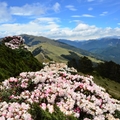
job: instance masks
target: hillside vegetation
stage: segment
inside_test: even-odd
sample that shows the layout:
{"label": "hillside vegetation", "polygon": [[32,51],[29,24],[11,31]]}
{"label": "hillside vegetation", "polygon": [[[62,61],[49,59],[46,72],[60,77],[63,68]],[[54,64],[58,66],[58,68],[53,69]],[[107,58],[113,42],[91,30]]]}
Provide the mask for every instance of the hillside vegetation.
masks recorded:
{"label": "hillside vegetation", "polygon": [[27,71],[36,71],[41,69],[42,68],[42,64],[35,58],[34,57],[32,54],[32,53],[25,49],[12,49],[6,46],[2,43],[0,45],[0,81],[4,81],[3,80],[10,77],[19,75],[19,73]]}

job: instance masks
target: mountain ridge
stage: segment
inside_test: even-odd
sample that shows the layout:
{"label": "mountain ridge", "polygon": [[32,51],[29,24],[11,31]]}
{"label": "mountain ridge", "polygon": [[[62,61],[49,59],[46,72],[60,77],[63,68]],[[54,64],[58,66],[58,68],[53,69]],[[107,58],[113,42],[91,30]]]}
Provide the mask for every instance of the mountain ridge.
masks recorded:
{"label": "mountain ridge", "polygon": [[[41,36],[24,35],[20,35],[25,39],[25,43],[30,47],[28,48],[40,62],[44,55],[45,58],[43,62],[50,60],[52,60],[61,62],[65,62],[69,61],[67,60],[70,59],[74,58],[72,56],[74,53],[74,57],[79,58],[81,56],[88,56],[92,59],[94,59],[94,58],[99,61],[95,55],[91,53],[86,51],[86,50],[79,49],[58,41],[53,39],[51,39]],[[69,58],[68,57],[69,54]]]}
{"label": "mountain ridge", "polygon": [[118,37],[114,38],[112,37],[108,37],[106,38],[102,38],[94,40],[80,41],[72,41],[63,39],[59,39],[58,41],[68,44],[81,49],[85,50],[94,54],[100,55],[103,60],[111,61],[109,60],[111,60],[119,64],[120,64],[120,41],[119,37],[117,38]]}

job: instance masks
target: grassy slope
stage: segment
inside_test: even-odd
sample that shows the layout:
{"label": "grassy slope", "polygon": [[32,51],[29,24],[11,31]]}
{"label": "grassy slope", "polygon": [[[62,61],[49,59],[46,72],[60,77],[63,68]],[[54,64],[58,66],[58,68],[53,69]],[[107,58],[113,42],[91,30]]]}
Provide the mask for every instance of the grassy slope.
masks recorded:
{"label": "grassy slope", "polygon": [[101,86],[105,88],[108,93],[112,95],[112,97],[113,97],[120,100],[120,83],[118,83],[112,80],[110,80],[106,78],[102,78],[101,76],[96,76],[95,74],[93,81],[94,79],[94,81],[96,84]]}
{"label": "grassy slope", "polygon": [[49,51],[49,57],[54,59],[54,61],[63,62],[67,62],[65,61],[67,60],[62,57],[61,56],[62,54],[67,55],[69,55],[70,54],[68,50],[64,48],[58,47],[60,46],[55,46],[51,44],[44,43],[43,42],[42,47],[46,52],[46,50]]}
{"label": "grassy slope", "polygon": [[[58,40],[54,40],[41,36],[37,36],[29,35],[23,34],[25,35],[21,35],[25,40],[25,42],[26,44],[32,46],[28,49],[30,49],[30,51],[34,51],[35,49],[36,48],[40,46],[42,46],[42,49],[43,51],[37,55],[34,56],[40,61],[43,62],[48,61],[47,57],[46,59],[46,55],[55,61],[63,62],[67,62],[67,59],[64,59],[66,58],[60,55],[70,55],[69,51],[73,51],[73,52],[77,53],[78,56],[82,56],[84,55],[88,57],[94,62],[100,62],[100,60],[95,59],[94,55],[84,50],[76,48],[67,44],[56,41]],[[92,57],[89,57],[90,56]]]}
{"label": "grassy slope", "polygon": [[[34,51],[35,49],[36,48],[40,46],[42,46],[42,50],[46,53],[47,53],[47,57],[48,56],[55,61],[60,62],[64,62],[65,63],[68,61],[60,55],[62,55],[62,54],[66,55],[70,55],[69,51],[67,51],[69,50],[58,46],[55,46],[55,45],[48,43],[41,43],[39,44],[29,48],[30,51]],[[39,54],[35,56],[40,62],[40,59],[44,58],[43,57],[43,55],[41,54]],[[79,56],[81,55],[79,54],[78,54]]]}
{"label": "grassy slope", "polygon": [[[69,61],[62,56],[60,55],[70,55],[69,51],[72,51],[80,57],[85,55],[82,55],[82,53],[74,51],[74,50],[72,47],[71,49],[69,48],[62,47],[58,45],[53,44],[55,43],[51,44],[53,43],[43,42],[45,43],[41,43],[37,45],[35,45],[29,48],[29,49],[31,52],[35,50],[37,47],[42,46],[42,51],[43,49],[44,53],[39,53],[39,54],[35,56],[39,61],[43,62],[47,61],[47,59],[43,59],[44,54],[45,55],[50,56],[48,57],[54,60],[55,61],[68,63],[66,62]],[[102,62],[100,60],[96,59],[93,57],[88,56],[88,58],[92,60],[94,62],[98,62],[96,63]]]}

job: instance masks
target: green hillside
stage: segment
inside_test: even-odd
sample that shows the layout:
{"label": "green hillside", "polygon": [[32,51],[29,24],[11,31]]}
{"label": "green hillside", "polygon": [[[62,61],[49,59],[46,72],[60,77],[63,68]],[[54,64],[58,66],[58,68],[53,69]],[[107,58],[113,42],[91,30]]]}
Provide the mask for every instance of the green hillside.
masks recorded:
{"label": "green hillside", "polygon": [[65,62],[66,64],[66,62],[74,57],[74,58],[78,58],[82,56],[86,56],[94,62],[102,62],[99,60],[95,58],[97,57],[93,55],[95,54],[91,54],[91,53],[81,49],[76,48],[72,46],[59,42],[55,40],[50,39],[45,37],[40,36],[38,37],[39,36],[25,35],[20,35],[25,39],[25,43],[30,46],[28,49],[29,50],[33,53],[33,54],[40,62],[44,62],[52,60],[60,62]]}
{"label": "green hillside", "polygon": [[31,71],[36,71],[41,69],[42,68],[42,64],[39,62],[37,60],[29,51],[21,49],[17,49],[13,50],[10,48],[9,48],[2,44],[0,44],[0,81],[4,80],[5,79],[10,77],[19,75],[20,72]]}
{"label": "green hillside", "polygon": [[94,79],[93,80],[96,84],[101,86],[105,88],[108,93],[113,97],[120,100],[120,83],[116,82],[113,80],[107,79],[109,78],[104,78],[100,76],[94,75]]}

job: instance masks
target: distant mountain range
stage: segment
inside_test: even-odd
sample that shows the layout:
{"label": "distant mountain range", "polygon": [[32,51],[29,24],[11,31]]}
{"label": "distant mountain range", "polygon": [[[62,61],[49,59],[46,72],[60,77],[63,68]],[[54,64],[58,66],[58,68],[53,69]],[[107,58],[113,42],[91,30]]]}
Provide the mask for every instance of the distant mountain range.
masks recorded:
{"label": "distant mountain range", "polygon": [[29,35],[23,34],[25,35],[20,35],[25,39],[25,43],[30,47],[28,49],[32,52],[35,57],[41,62],[45,62],[51,60],[52,60],[60,62],[65,62],[65,63],[69,60],[74,58],[76,59],[80,59],[81,56],[86,56],[94,62],[100,62],[100,60],[98,60],[98,57],[91,53],[85,50],[83,50],[79,48],[74,47],[70,45],[60,42],[56,40],[54,40],[41,36],[35,36]]}
{"label": "distant mountain range", "polygon": [[68,44],[77,48],[79,48],[87,51],[97,55],[101,56],[101,59],[109,61],[111,60],[119,64],[120,64],[120,37],[116,37],[112,36],[114,37],[109,37],[97,39],[84,41],[73,41],[62,39],[60,39],[57,41]]}

